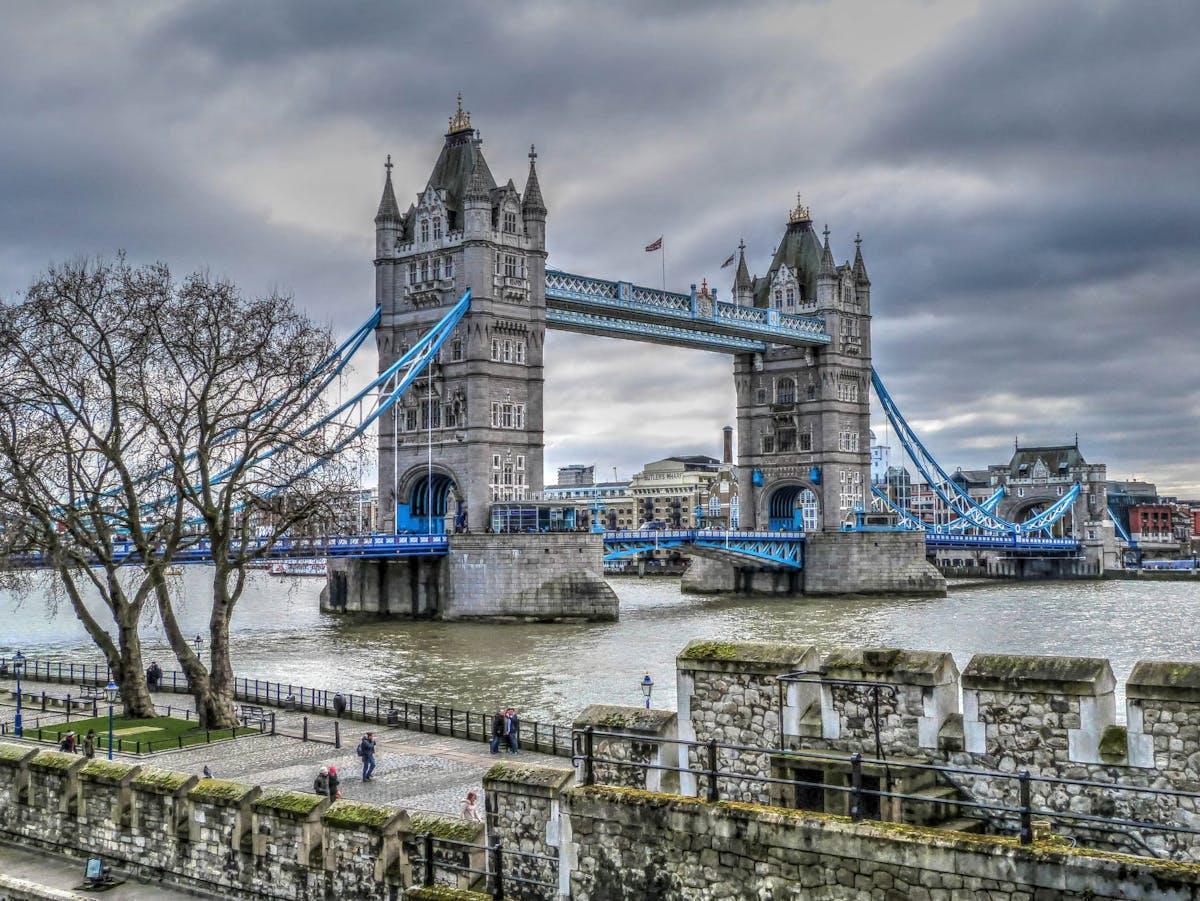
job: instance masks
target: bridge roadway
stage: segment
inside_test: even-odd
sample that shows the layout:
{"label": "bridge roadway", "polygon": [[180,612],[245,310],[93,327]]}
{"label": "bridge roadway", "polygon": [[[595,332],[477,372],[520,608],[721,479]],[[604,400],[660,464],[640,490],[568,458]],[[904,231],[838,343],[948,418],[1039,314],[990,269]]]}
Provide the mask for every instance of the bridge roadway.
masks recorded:
{"label": "bridge roadway", "polygon": [[[643,552],[675,547],[694,546],[729,553],[791,568],[803,568],[804,532],[698,529],[608,530],[603,533],[606,560],[613,560]],[[444,555],[449,551],[450,537],[444,534],[367,534],[363,535],[341,535],[279,540],[263,554],[263,559],[279,559],[345,557],[363,559],[378,559]],[[1014,534],[984,535],[926,532],[925,539],[928,548],[1007,550],[1024,554],[1059,555],[1078,551],[1080,542],[1072,538],[1053,538]],[[213,560],[211,543],[203,540],[177,552],[171,562],[180,564],[205,564]],[[131,542],[116,542],[113,548],[133,565],[141,561]],[[265,546],[265,542],[251,542],[252,548]]]}

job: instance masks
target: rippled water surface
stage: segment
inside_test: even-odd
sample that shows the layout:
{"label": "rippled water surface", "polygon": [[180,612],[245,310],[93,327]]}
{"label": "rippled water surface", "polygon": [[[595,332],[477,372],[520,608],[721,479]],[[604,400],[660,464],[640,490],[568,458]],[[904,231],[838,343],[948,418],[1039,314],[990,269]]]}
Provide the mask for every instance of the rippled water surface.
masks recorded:
{"label": "rippled water surface", "polygon": [[[238,674],[342,690],[491,709],[504,700],[532,717],[566,722],[589,702],[640,704],[639,680],[648,671],[656,683],[654,706],[674,708],[674,656],[692,638],[809,641],[824,650],[838,645],[886,646],[952,651],[961,669],[977,651],[1109,657],[1120,682],[1140,658],[1200,660],[1200,582],[1098,582],[1003,584],[958,589],[941,599],[897,598],[862,600],[736,598],[715,600],[682,595],[677,580],[623,578],[611,582],[621,599],[621,620],[613,624],[559,625],[483,625],[424,622],[357,622],[319,613],[317,599],[322,579],[281,579],[257,573],[235,615],[234,654]],[[94,662],[99,657],[68,607],[52,612],[43,590],[22,598],[0,594],[0,655],[14,651]],[[206,631],[206,569],[192,566],[177,580],[184,624],[191,631]],[[169,669],[174,667],[156,619],[148,615],[143,632],[150,650]]]}

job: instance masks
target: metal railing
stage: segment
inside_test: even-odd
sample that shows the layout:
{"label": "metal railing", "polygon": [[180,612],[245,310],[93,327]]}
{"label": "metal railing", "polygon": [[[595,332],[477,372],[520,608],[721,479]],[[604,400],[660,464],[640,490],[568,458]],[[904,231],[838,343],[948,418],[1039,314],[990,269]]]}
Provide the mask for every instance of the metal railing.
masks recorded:
{"label": "metal railing", "polygon": [[[234,680],[234,701],[274,707],[287,711],[318,714],[382,726],[396,727],[475,741],[490,742],[492,738],[491,725],[494,712],[483,712],[460,706],[362,694],[338,692],[295,684],[241,677]],[[22,678],[34,682],[79,685],[106,685],[110,676],[108,667],[26,657]],[[564,757],[572,756],[571,726],[520,719],[519,742],[522,749]],[[156,690],[180,694],[191,693],[187,675],[180,670],[164,671]],[[51,703],[63,703],[64,699],[46,696]],[[337,700],[339,696],[345,705],[339,713]]]}
{"label": "metal railing", "polygon": [[[1067,824],[1101,833],[1122,835],[1153,854],[1142,838],[1125,835],[1130,830],[1181,836],[1200,836],[1200,828],[1162,820],[1154,821],[1049,808],[1033,803],[1038,787],[1047,795],[1056,789],[1071,787],[1106,793],[1128,793],[1160,804],[1190,800],[1200,810],[1200,792],[1124,785],[1118,783],[1035,775],[1026,770],[1014,773],[868,757],[856,752],[848,756],[814,750],[775,748],[648,736],[643,734],[604,731],[590,727],[574,730],[576,752],[572,757],[585,785],[596,785],[596,765],[671,772],[696,776],[698,788],[703,783],[705,800],[716,803],[722,799],[722,780],[816,789],[847,795],[849,817],[854,823],[866,819],[865,803],[869,798],[905,801],[970,811],[994,828],[1018,834],[1021,845],[1032,843],[1034,819]],[[764,755],[781,764],[823,763],[849,766],[849,785],[766,775],[719,766],[721,751]],[[677,766],[596,755],[596,739],[679,746],[696,752],[704,766]],[[926,772],[945,777],[945,783],[959,789],[959,797],[942,797],[866,787],[863,781],[864,767],[894,772]],[[966,789],[953,778],[962,777],[994,784],[1016,797],[1016,804],[980,801],[966,795]],[[1193,819],[1193,812],[1177,805],[1181,823]]]}
{"label": "metal railing", "polygon": [[[495,901],[506,899],[505,882],[535,889],[544,889],[546,898],[557,897],[558,883],[521,876],[506,869],[505,858],[514,858],[519,861],[535,861],[552,864],[557,874],[559,857],[507,849],[498,841],[490,845],[473,843],[436,837],[430,831],[419,835],[419,853],[410,858],[416,872],[415,879],[423,888],[436,885],[436,874],[438,870],[467,877],[485,877],[487,885],[487,894]],[[448,859],[444,854],[439,857],[436,852],[439,848],[455,853],[468,855],[472,852],[486,852],[486,866],[482,869]]]}

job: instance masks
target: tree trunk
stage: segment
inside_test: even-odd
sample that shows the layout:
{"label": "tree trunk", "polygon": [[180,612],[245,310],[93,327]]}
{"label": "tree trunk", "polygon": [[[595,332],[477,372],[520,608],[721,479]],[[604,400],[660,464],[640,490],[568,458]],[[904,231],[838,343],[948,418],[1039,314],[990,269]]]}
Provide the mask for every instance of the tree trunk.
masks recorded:
{"label": "tree trunk", "polygon": [[229,644],[229,615],[230,605],[224,583],[228,575],[218,566],[214,582],[214,600],[212,614],[210,618],[210,662],[207,683],[204,689],[197,697],[202,726],[209,729],[234,728],[238,723],[235,695],[235,679],[232,667]]}
{"label": "tree trunk", "polygon": [[118,624],[119,663],[113,670],[112,677],[120,689],[124,716],[131,718],[153,718],[156,714],[153,700],[145,680],[143,661],[137,623],[140,617],[130,611],[122,618],[133,622]]}

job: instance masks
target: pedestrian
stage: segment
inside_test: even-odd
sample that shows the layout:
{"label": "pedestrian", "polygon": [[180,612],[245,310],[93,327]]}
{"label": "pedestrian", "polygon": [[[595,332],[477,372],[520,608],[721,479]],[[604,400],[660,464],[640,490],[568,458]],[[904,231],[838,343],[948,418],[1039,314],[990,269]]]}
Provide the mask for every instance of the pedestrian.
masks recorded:
{"label": "pedestrian", "polygon": [[341,797],[339,788],[340,780],[335,766],[330,766],[328,774],[328,797],[331,802]]}
{"label": "pedestrian", "polygon": [[507,744],[508,721],[506,709],[502,705],[494,717],[492,723],[492,736],[490,744],[490,752],[496,755],[499,751],[499,745],[503,739]]}
{"label": "pedestrian", "polygon": [[150,690],[156,690],[161,683],[163,672],[157,661],[153,661],[146,671],[146,677],[147,685]]}
{"label": "pedestrian", "polygon": [[61,738],[59,746],[60,751],[67,753],[75,753],[76,743],[75,732],[69,731]]}
{"label": "pedestrian", "polygon": [[363,762],[363,782],[370,781],[372,775],[376,768],[376,742],[373,732],[369,732],[364,735],[357,748],[356,752]]}
{"label": "pedestrian", "polygon": [[89,729],[84,738],[82,744],[82,752],[86,759],[93,759],[95,755],[95,733],[94,729]]}
{"label": "pedestrian", "polygon": [[477,806],[477,793],[473,791],[469,791],[464,799],[461,814],[463,819],[472,823],[482,823],[483,821]]}
{"label": "pedestrian", "polygon": [[519,749],[519,735],[520,721],[513,707],[509,707],[506,712],[508,721],[508,728],[507,739],[510,752],[514,754],[518,753]]}
{"label": "pedestrian", "polygon": [[329,768],[325,766],[321,766],[318,775],[314,780],[313,789],[317,795],[328,797],[329,793]]}
{"label": "pedestrian", "polygon": [[333,700],[333,705],[336,717],[340,720],[347,707],[345,699],[341,693],[335,693]]}

